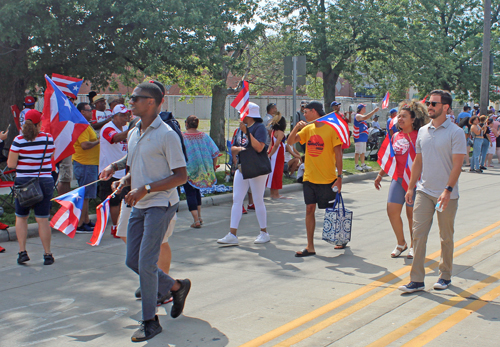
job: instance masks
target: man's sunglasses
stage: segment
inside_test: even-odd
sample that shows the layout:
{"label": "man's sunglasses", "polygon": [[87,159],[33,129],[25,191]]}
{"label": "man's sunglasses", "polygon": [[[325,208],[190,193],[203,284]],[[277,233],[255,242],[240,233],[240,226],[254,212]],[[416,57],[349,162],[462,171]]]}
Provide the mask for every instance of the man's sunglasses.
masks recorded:
{"label": "man's sunglasses", "polygon": [[154,97],[148,96],[137,95],[133,95],[130,97],[130,101],[135,102],[137,102],[140,98],[149,99],[154,99]]}
{"label": "man's sunglasses", "polygon": [[433,107],[436,107],[437,104],[444,104],[440,102],[438,102],[432,101],[434,102],[427,101],[426,104],[428,108],[431,104]]}

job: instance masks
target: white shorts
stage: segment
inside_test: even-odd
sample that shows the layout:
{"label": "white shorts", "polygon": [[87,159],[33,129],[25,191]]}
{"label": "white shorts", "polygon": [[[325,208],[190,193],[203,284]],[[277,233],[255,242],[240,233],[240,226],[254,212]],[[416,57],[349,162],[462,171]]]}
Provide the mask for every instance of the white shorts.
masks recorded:
{"label": "white shorts", "polygon": [[356,142],[355,145],[355,154],[365,154],[366,150],[366,142]]}
{"label": "white shorts", "polygon": [[494,142],[492,147],[491,144],[489,148],[488,146],[488,149],[487,154],[495,154],[496,152],[496,147]]}
{"label": "white shorts", "polygon": [[[127,206],[123,199],[121,203],[121,208],[117,227],[117,231],[116,235],[120,237],[127,237],[128,222],[131,212],[132,208]],[[162,243],[167,243],[169,238],[173,233],[177,218],[177,214],[175,213],[169,224]]]}

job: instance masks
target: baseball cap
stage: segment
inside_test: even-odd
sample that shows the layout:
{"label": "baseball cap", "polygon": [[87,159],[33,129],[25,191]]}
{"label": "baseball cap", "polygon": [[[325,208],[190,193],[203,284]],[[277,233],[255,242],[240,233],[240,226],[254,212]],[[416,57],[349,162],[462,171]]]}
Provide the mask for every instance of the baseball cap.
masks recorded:
{"label": "baseball cap", "polygon": [[100,94],[96,94],[98,95],[95,95],[93,99],[93,103],[95,103],[100,100],[104,100],[106,98],[102,95]]}
{"label": "baseball cap", "polygon": [[311,101],[313,102],[309,102],[305,107],[305,108],[313,110],[317,110],[316,111],[320,116],[324,116],[325,114],[324,109],[323,111],[323,106],[320,102],[316,101]]}
{"label": "baseball cap", "polygon": [[396,108],[394,108],[390,110],[389,113],[390,114],[397,113],[398,112]]}
{"label": "baseball cap", "polygon": [[24,100],[24,105],[28,106],[33,105],[35,104],[36,100],[33,96],[26,96]]}
{"label": "baseball cap", "polygon": [[376,114],[373,118],[373,119],[378,118],[380,117],[377,115]]}
{"label": "baseball cap", "polygon": [[300,102],[301,107],[302,106],[303,106],[307,105],[307,101],[303,100]]}
{"label": "baseball cap", "polygon": [[25,120],[29,120],[33,122],[35,125],[39,123],[40,123],[42,117],[42,113],[41,113],[37,110],[34,109],[29,111],[25,114]]}
{"label": "baseball cap", "polygon": [[129,110],[122,104],[117,104],[113,109],[113,115],[115,115],[119,113],[123,113],[122,114],[129,112]]}
{"label": "baseball cap", "polygon": [[330,106],[331,107],[335,106],[339,106],[342,104],[340,102],[334,101],[333,101]]}
{"label": "baseball cap", "polygon": [[479,107],[479,104],[474,104],[474,107]]}
{"label": "baseball cap", "polygon": [[359,105],[358,103],[357,110],[358,112],[361,111],[362,108],[366,107],[366,105],[361,103]]}
{"label": "baseball cap", "polygon": [[118,95],[113,95],[109,97],[107,101],[110,105],[113,101],[114,102],[118,101],[121,97]]}
{"label": "baseball cap", "polygon": [[249,112],[247,116],[247,117],[256,118],[261,118],[260,113],[260,107],[256,104],[252,102],[249,102],[248,104]]}

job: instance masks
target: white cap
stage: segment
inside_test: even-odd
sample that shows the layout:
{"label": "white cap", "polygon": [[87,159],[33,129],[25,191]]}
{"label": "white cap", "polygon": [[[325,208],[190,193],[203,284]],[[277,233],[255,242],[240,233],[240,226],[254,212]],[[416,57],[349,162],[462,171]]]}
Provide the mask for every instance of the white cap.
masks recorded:
{"label": "white cap", "polygon": [[126,108],[123,104],[117,104],[113,109],[112,114],[115,115],[119,113],[126,113],[130,111],[130,110]]}
{"label": "white cap", "polygon": [[251,102],[250,101],[248,105],[249,111],[249,115],[248,113],[247,117],[256,118],[261,118],[260,113],[260,107],[256,104]]}

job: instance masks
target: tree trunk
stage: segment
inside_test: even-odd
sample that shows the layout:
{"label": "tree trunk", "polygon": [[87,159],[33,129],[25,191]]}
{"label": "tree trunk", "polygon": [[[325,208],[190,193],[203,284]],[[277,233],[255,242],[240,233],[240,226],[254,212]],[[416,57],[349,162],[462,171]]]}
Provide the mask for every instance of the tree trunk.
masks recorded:
{"label": "tree trunk", "polygon": [[216,85],[212,87],[212,94],[211,117],[210,136],[214,141],[221,151],[226,149],[225,132],[225,110],[226,98],[228,94],[228,89],[224,86]]}
{"label": "tree trunk", "polygon": [[325,65],[322,71],[323,75],[323,84],[324,104],[325,102],[324,108],[326,113],[330,113],[333,109],[329,105],[335,100],[336,90],[336,84],[338,80],[339,76],[332,68],[330,64]]}

